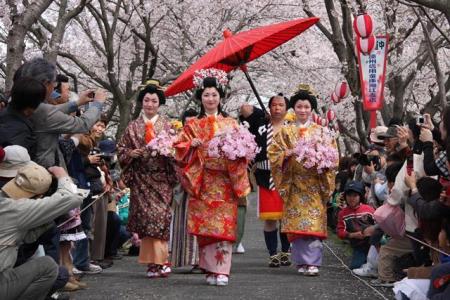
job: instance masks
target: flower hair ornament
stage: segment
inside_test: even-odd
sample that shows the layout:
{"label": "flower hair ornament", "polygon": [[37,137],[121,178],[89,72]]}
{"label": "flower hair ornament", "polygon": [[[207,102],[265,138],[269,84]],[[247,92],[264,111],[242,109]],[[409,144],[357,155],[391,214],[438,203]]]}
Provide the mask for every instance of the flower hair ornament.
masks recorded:
{"label": "flower hair ornament", "polygon": [[194,86],[198,89],[202,89],[204,88],[203,84],[205,78],[212,77],[216,79],[216,81],[221,88],[224,88],[228,83],[228,79],[227,74],[225,71],[213,68],[208,68],[210,69],[203,69],[197,70],[194,72],[193,79]]}

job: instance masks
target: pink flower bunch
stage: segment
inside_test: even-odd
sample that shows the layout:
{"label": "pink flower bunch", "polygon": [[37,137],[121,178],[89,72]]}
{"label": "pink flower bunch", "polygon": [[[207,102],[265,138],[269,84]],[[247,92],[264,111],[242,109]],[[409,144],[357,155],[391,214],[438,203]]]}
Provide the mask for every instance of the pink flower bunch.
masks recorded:
{"label": "pink flower bunch", "polygon": [[168,130],[163,130],[154,138],[147,144],[147,148],[151,151],[151,156],[154,157],[159,154],[160,155],[168,157],[173,157],[174,155],[174,151],[173,144],[175,141],[177,136],[176,135],[175,130],[172,129]]}
{"label": "pink flower bunch", "polygon": [[310,135],[305,137],[301,137],[293,150],[297,161],[304,164],[303,165],[306,169],[316,168],[319,174],[323,173],[324,170],[330,169],[336,167],[338,163],[339,157],[337,149],[332,145],[336,135],[326,127],[322,127],[317,129]]}
{"label": "pink flower bunch", "polygon": [[209,156],[215,158],[224,157],[230,160],[235,160],[239,158],[245,158],[250,161],[254,159],[259,150],[255,141],[255,136],[249,132],[247,128],[241,125],[241,126],[233,128],[228,128],[222,131],[217,133],[210,141],[208,145],[208,152]]}
{"label": "pink flower bunch", "polygon": [[139,237],[137,233],[133,233],[131,238],[130,241],[132,245],[136,247],[140,247],[141,243],[141,239]]}

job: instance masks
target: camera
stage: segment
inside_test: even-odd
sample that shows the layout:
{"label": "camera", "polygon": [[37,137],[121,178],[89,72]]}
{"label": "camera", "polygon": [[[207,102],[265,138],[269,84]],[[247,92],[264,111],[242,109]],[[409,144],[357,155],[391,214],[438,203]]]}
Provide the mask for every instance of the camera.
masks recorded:
{"label": "camera", "polygon": [[100,153],[100,158],[108,161],[113,160],[111,159],[115,156],[113,155],[115,154],[111,153],[100,152],[99,155]]}
{"label": "camera", "polygon": [[419,126],[424,124],[425,123],[425,119],[424,116],[420,116],[422,115],[416,117],[416,124],[419,125]]}
{"label": "camera", "polygon": [[375,156],[364,154],[360,154],[358,158],[358,163],[364,166],[370,166],[372,162],[374,166],[376,171],[379,171],[381,168],[380,156]]}
{"label": "camera", "polygon": [[115,154],[111,153],[102,152],[99,148],[95,147],[91,150],[90,155],[99,155],[101,159],[108,160],[106,161],[112,160],[113,157],[114,159],[114,155]]}

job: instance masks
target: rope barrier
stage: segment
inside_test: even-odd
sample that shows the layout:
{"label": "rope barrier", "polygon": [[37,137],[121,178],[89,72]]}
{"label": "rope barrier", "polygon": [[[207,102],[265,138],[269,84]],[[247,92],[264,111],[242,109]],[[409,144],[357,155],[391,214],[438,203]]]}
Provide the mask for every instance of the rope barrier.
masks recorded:
{"label": "rope barrier", "polygon": [[57,228],[59,228],[73,220],[81,215],[82,211],[83,212],[95,203],[108,192],[105,191],[103,192],[97,196],[96,197],[92,202],[81,210],[80,211],[80,212],[61,223],[62,224],[57,225]]}
{"label": "rope barrier", "polygon": [[388,298],[382,294],[382,293],[372,286],[367,282],[361,278],[355,275],[352,271],[337,254],[328,246],[326,242],[323,242],[323,243],[326,247],[336,258],[341,263],[343,267],[349,271],[352,276],[356,278],[374,291],[384,300],[389,300],[389,298]]}
{"label": "rope barrier", "polygon": [[429,247],[429,248],[442,254],[448,256],[450,256],[450,254],[447,253],[431,245],[427,244],[427,243],[420,240],[408,234],[405,234],[405,236],[425,246]]}

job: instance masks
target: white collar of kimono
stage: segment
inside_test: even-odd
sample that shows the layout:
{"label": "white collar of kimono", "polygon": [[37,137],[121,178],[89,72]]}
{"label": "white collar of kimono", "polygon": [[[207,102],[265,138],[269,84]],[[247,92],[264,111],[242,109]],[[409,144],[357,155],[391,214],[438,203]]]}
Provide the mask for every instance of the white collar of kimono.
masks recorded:
{"label": "white collar of kimono", "polygon": [[302,124],[302,123],[297,122],[297,126],[300,128],[307,128],[311,125],[311,121],[309,120],[306,121],[306,122]]}
{"label": "white collar of kimono", "polygon": [[214,112],[216,113],[210,114],[209,115],[206,111],[205,114],[207,116],[213,116],[217,117],[218,115],[218,111]]}
{"label": "white collar of kimono", "polygon": [[149,121],[153,124],[155,124],[158,119],[159,115],[157,114],[150,119],[145,116],[145,114],[143,114],[143,118],[145,123],[147,123]]}

